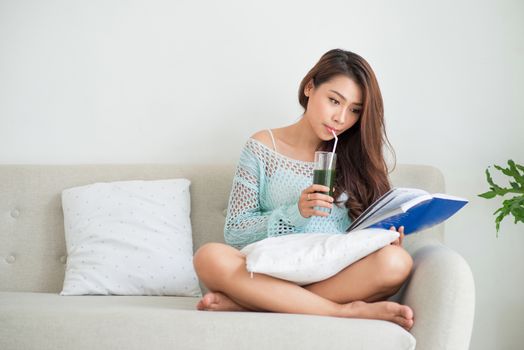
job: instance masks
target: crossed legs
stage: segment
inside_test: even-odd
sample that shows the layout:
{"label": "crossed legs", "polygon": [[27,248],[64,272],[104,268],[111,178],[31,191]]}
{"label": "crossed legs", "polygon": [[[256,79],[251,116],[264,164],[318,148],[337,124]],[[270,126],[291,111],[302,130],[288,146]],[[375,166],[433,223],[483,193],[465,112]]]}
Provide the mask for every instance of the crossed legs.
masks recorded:
{"label": "crossed legs", "polygon": [[258,273],[252,279],[245,267],[245,256],[236,249],[227,245],[218,243],[209,243],[204,245],[194,254],[194,265],[198,276],[210,291],[202,299],[196,307],[201,310],[236,311],[245,310],[308,314],[363,318],[382,319],[394,322],[409,330],[413,324],[413,312],[409,307],[385,300],[399,289],[410,274],[412,263],[411,257],[401,246],[389,245],[373,253],[349,266],[330,278],[322,281],[304,286],[299,286],[291,282]]}

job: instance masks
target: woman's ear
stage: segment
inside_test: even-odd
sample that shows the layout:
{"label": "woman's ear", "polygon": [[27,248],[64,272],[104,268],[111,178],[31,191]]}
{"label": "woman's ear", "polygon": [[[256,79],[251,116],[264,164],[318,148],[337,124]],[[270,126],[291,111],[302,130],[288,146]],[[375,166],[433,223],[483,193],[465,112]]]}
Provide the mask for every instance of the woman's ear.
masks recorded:
{"label": "woman's ear", "polygon": [[310,94],[312,89],[314,88],[313,79],[311,79],[305,86],[304,91],[304,95],[308,97],[309,97]]}

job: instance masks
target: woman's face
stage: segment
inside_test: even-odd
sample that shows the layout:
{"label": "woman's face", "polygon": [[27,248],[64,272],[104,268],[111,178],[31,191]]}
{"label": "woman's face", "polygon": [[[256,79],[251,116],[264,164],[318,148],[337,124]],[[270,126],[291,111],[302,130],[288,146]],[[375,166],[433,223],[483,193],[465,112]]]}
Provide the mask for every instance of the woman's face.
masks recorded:
{"label": "woman's face", "polygon": [[304,93],[309,97],[306,111],[304,115],[310,123],[313,129],[320,139],[327,141],[333,138],[330,128],[334,129],[337,136],[352,127],[359,119],[362,109],[362,95],[361,88],[351,79],[343,75],[337,75],[330,80],[316,87],[313,86],[312,81],[306,85]]}

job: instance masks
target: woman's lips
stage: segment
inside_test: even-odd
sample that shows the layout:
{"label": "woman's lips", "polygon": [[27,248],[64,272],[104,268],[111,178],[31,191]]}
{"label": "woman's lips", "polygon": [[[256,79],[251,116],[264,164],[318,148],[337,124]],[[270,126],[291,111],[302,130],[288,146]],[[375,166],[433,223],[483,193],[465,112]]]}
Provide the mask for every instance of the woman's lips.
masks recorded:
{"label": "woman's lips", "polygon": [[329,127],[326,125],[324,125],[326,129],[327,129],[329,133],[332,133],[333,130],[336,134],[337,132],[337,130],[335,129],[333,129]]}

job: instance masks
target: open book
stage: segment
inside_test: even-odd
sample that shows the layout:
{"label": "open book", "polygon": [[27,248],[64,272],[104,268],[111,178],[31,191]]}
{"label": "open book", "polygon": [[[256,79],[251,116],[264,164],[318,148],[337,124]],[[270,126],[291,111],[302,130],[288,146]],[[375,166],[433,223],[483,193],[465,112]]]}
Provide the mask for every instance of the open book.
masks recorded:
{"label": "open book", "polygon": [[380,228],[389,229],[392,225],[398,230],[399,226],[404,226],[404,234],[408,234],[427,229],[444,221],[453,215],[469,202],[466,199],[440,193],[432,194],[420,189],[408,188],[392,188],[370,206],[357,218],[345,232],[367,228]]}

